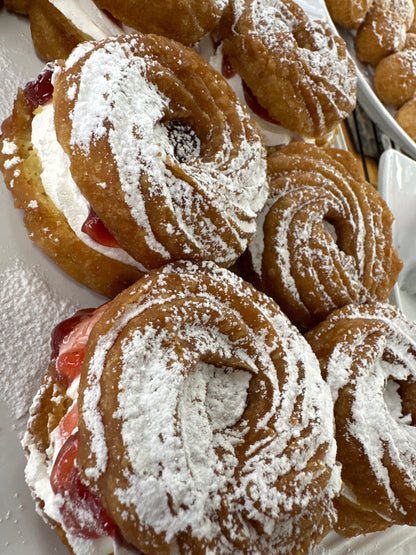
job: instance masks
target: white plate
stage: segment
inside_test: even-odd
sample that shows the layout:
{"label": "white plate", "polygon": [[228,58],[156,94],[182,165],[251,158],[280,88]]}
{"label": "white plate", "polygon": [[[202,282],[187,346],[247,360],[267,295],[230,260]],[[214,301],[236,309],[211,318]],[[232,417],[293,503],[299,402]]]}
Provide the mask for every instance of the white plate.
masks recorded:
{"label": "white plate", "polygon": [[[47,365],[49,332],[52,320],[70,315],[75,308],[99,305],[104,298],[92,293],[63,274],[28,238],[22,222],[21,213],[14,209],[11,196],[4,185],[0,174],[0,302],[12,301],[28,293],[22,290],[35,285],[36,296],[27,299],[23,314],[15,314],[15,303],[2,306],[0,330],[0,366],[4,373],[5,363],[10,360],[10,349],[14,349],[13,338],[18,337],[20,342],[13,353],[16,358],[15,371],[19,397],[23,396],[18,379],[27,374],[34,390],[40,377]],[[0,509],[0,554],[5,555],[44,555],[52,553],[63,555],[69,553],[48,526],[36,515],[33,502],[23,478],[25,459],[18,437],[25,421],[13,417],[13,411],[10,406],[0,403],[0,478],[1,482]],[[44,64],[35,56],[26,19],[9,14],[3,10],[0,14],[0,74],[2,78],[0,86],[0,122],[9,115],[17,88],[36,76]],[[349,553],[394,555],[411,555],[411,546],[416,540],[416,530],[405,527],[396,527],[385,532],[348,540],[331,533],[317,549],[317,554],[340,555]],[[324,17],[327,12],[321,1],[315,0],[302,3],[314,17]],[[20,268],[22,280],[11,296],[10,278]],[[26,343],[31,357],[35,350],[38,358],[27,360],[23,356]],[[35,329],[37,337],[27,335],[27,326],[31,332]],[[24,391],[24,396],[29,396],[30,389]],[[0,377],[0,392],[4,385]]]}
{"label": "white plate", "polygon": [[395,217],[393,228],[393,239],[404,265],[394,292],[393,301],[401,307],[410,319],[416,320],[416,241],[415,237],[416,221],[416,161],[392,149],[384,152],[380,158],[378,182],[378,190],[390,207]]}

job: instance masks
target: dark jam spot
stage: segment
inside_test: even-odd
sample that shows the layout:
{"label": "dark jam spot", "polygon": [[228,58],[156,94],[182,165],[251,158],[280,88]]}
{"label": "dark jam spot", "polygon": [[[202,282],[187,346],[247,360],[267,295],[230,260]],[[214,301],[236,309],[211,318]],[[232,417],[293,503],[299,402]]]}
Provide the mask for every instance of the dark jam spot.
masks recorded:
{"label": "dark jam spot", "polygon": [[236,75],[236,72],[232,66],[230,61],[226,55],[223,55],[222,61],[222,65],[221,70],[222,74],[226,79],[230,79]]}
{"label": "dark jam spot", "polygon": [[258,116],[264,120],[269,122],[275,124],[279,125],[279,122],[273,119],[269,114],[267,110],[260,105],[251,90],[243,80],[242,82],[244,97],[250,109]]}
{"label": "dark jam spot", "polygon": [[118,19],[113,16],[108,10],[104,9],[100,10],[114,23],[119,27],[122,28],[122,22]]}
{"label": "dark jam spot", "polygon": [[71,317],[63,321],[56,326],[53,330],[51,336],[51,359],[55,360],[59,353],[59,349],[61,344],[65,337],[69,335],[74,328],[82,321],[91,316],[95,309],[93,308],[86,308],[78,311]]}
{"label": "dark jam spot", "polygon": [[81,230],[89,236],[93,240],[97,243],[108,247],[119,248],[118,242],[105,226],[102,221],[91,207],[90,211],[88,216],[81,228]]}
{"label": "dark jam spot", "polygon": [[40,106],[45,104],[51,99],[53,94],[52,75],[55,68],[55,62],[49,62],[35,80],[28,82],[23,90],[28,103],[33,110]]}
{"label": "dark jam spot", "polygon": [[165,124],[167,131],[169,141],[173,147],[175,158],[181,163],[185,162],[193,157],[198,156],[200,142],[197,135],[190,125],[182,121],[170,121]]}

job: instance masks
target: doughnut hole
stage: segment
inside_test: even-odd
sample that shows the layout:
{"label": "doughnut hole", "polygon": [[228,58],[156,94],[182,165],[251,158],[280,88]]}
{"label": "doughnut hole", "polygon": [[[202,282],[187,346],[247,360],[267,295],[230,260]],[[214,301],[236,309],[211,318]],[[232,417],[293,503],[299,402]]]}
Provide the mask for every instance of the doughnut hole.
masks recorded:
{"label": "doughnut hole", "polygon": [[400,381],[398,391],[401,398],[402,404],[402,411],[404,415],[408,415],[411,419],[411,425],[416,427],[416,383],[408,381]]}
{"label": "doughnut hole", "polygon": [[166,129],[168,140],[173,149],[173,154],[179,163],[184,163],[199,156],[201,143],[195,131],[189,123],[185,121],[172,120],[165,123],[164,125]]}
{"label": "doughnut hole", "polygon": [[375,67],[382,59],[391,54],[402,50],[405,44],[406,38],[406,22],[395,12],[378,9],[369,12],[357,32],[355,40],[355,47],[357,56],[361,62],[370,64]]}
{"label": "doughnut hole", "polygon": [[357,272],[356,255],[354,257],[355,249],[351,242],[351,232],[347,223],[343,221],[338,215],[328,213],[324,215],[322,222],[323,230],[328,234],[330,239],[335,243],[339,251],[339,255],[342,259],[344,267],[350,275],[355,276]]}
{"label": "doughnut hole", "polygon": [[[383,394],[386,406],[392,417],[398,424],[405,425],[414,425],[416,416],[416,401],[410,397],[408,390],[409,390],[408,386],[411,385],[415,386],[416,384],[407,384],[409,382],[397,380],[390,376],[387,380]],[[413,393],[416,393],[415,387],[413,387]],[[403,401],[405,397],[406,402]]]}

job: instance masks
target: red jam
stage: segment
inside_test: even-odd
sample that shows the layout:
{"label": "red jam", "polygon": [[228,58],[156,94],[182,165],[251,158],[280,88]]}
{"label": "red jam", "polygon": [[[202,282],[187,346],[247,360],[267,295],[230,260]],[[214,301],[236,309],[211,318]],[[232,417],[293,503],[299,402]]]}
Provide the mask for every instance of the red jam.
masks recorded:
{"label": "red jam", "polygon": [[55,361],[58,356],[60,347],[64,339],[73,331],[76,326],[84,320],[90,317],[96,309],[92,308],[86,308],[78,311],[71,317],[61,322],[53,329],[51,337],[51,359]]}
{"label": "red jam", "polygon": [[273,119],[269,114],[267,110],[260,105],[251,90],[244,81],[242,81],[244,97],[250,109],[258,116],[268,122],[279,125],[279,122]]}
{"label": "red jam", "polygon": [[52,99],[53,92],[52,75],[55,68],[55,62],[49,62],[35,80],[33,80],[27,83],[24,89],[24,93],[27,101],[32,109],[33,110],[40,106],[45,104]]}
{"label": "red jam", "polygon": [[65,440],[69,438],[77,427],[78,425],[78,404],[79,403],[75,402],[68,412],[64,416],[59,423],[59,430],[61,438]]}
{"label": "red jam", "polygon": [[222,61],[222,65],[221,70],[222,74],[226,79],[230,79],[236,75],[236,72],[232,66],[230,61],[226,55],[223,55]]}
{"label": "red jam", "polygon": [[57,358],[56,363],[56,371],[59,378],[62,381],[67,385],[71,384],[74,380],[76,378],[81,374],[82,364],[85,354],[85,345],[81,348],[65,352]]}
{"label": "red jam", "polygon": [[80,478],[76,460],[79,442],[79,435],[77,431],[66,440],[58,454],[51,472],[50,482],[53,492],[62,496],[62,502],[60,510],[64,526],[69,533],[85,539],[93,539],[105,536],[114,536],[116,532],[116,526],[103,506],[99,498],[90,491]]}
{"label": "red jam", "polygon": [[97,243],[108,247],[119,248],[118,242],[105,226],[102,221],[91,207],[90,211],[88,216],[81,228],[81,230],[89,236],[93,240]]}

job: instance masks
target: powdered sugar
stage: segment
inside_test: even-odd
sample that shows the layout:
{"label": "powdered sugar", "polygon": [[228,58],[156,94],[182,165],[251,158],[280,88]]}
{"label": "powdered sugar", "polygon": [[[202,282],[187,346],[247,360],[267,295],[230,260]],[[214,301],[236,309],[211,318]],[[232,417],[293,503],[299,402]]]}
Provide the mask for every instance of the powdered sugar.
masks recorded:
{"label": "powdered sugar", "polygon": [[[108,377],[105,362],[122,330],[134,321],[135,329],[122,340],[121,372],[117,385],[118,408],[112,418],[120,421],[123,443],[132,467],[125,476],[128,486],[114,490],[120,501],[144,527],[150,527],[158,533],[166,532],[168,541],[181,532],[190,531],[194,537],[210,540],[221,534],[216,514],[225,506],[230,513],[230,521],[222,523],[232,535],[236,533],[234,495],[244,499],[245,511],[269,533],[256,539],[264,545],[279,545],[282,552],[290,548],[292,526],[286,519],[286,511],[299,507],[306,511],[310,500],[309,479],[304,466],[322,441],[328,443],[327,464],[336,455],[332,439],[332,406],[316,365],[316,361],[301,338],[272,306],[258,304],[251,292],[236,276],[210,265],[205,265],[210,277],[199,277],[192,264],[166,268],[140,284],[141,293],[136,302],[120,308],[109,329],[97,341],[94,355],[89,362],[89,381],[82,403],[83,418],[90,434],[94,464],[85,470],[93,481],[106,472],[108,457],[113,458],[115,454],[102,426],[98,400],[103,407],[112,388],[105,384]],[[278,332],[286,373],[280,384],[271,357],[278,344],[269,337],[270,326]],[[274,488],[293,465],[300,473],[287,496],[284,488]],[[258,320],[255,328],[242,331],[241,314],[253,304]],[[255,396],[267,394],[263,401],[266,405],[254,416],[248,400],[248,391],[254,404]],[[300,395],[304,396],[301,421],[296,426],[291,419]],[[323,497],[332,496],[339,483],[336,471]],[[292,455],[286,453],[287,444],[298,444]],[[301,430],[311,425],[313,432],[304,438]],[[192,284],[192,278],[200,282],[197,294]],[[254,542],[255,532],[239,531],[244,537],[248,533]],[[146,320],[146,313],[151,310],[154,320]],[[253,432],[258,437],[254,443],[248,440]],[[176,284],[174,290],[169,286],[173,278]],[[321,424],[315,427],[316,418]]]}
{"label": "powdered sugar", "polygon": [[[165,260],[169,260],[169,253],[163,244],[157,240],[149,220],[146,208],[147,199],[141,183],[145,182],[150,189],[148,195],[159,199],[160,210],[165,210],[174,216],[177,226],[174,233],[184,237],[189,252],[196,249],[204,253],[202,257],[211,258],[222,264],[235,259],[245,248],[247,237],[255,232],[254,216],[263,205],[267,194],[263,145],[242,106],[236,100],[234,109],[241,124],[237,130],[225,119],[222,129],[211,129],[216,141],[220,136],[220,145],[213,155],[203,157],[202,152],[208,150],[201,137],[197,137],[198,148],[188,152],[185,160],[178,158],[177,142],[172,143],[172,135],[163,121],[171,108],[172,100],[166,97],[153,82],[161,71],[170,72],[170,68],[160,69],[161,60],[141,47],[140,38],[133,35],[128,41],[112,41],[91,53],[83,62],[76,99],[73,109],[71,143],[75,153],[78,148],[85,156],[103,136],[107,136],[116,163],[124,198],[133,218],[144,232],[147,245]],[[70,69],[74,61],[86,52],[82,45],[78,56],[74,50],[65,69]],[[223,240],[221,230],[225,226],[224,233],[232,234],[233,242]],[[164,219],[157,225],[163,228],[166,224]],[[70,89],[72,99],[74,92],[72,83]],[[212,86],[207,78],[206,87]]]}
{"label": "powdered sugar", "polygon": [[[346,422],[339,421],[340,426],[347,425],[348,433],[357,441],[368,460],[368,464],[377,481],[378,487],[383,488],[383,494],[394,509],[400,514],[407,514],[401,502],[406,503],[411,491],[416,491],[416,474],[414,464],[416,457],[416,431],[410,414],[404,414],[398,388],[400,384],[414,384],[416,380],[416,327],[407,320],[397,308],[387,304],[378,303],[360,306],[351,305],[332,315],[323,329],[316,334],[324,333],[329,345],[334,333],[337,337],[337,342],[325,366],[328,382],[331,388],[334,401],[341,395],[351,403],[351,412],[345,415]],[[403,490],[393,481],[391,467],[401,474],[405,485]],[[356,483],[353,488],[361,488]]]}
{"label": "powdered sugar", "polygon": [[2,308],[2,320],[0,328],[0,358],[1,362],[0,385],[1,396],[16,419],[25,415],[40,384],[40,380],[47,368],[50,355],[50,334],[53,326],[73,312],[76,308],[72,301],[60,298],[48,285],[36,268],[30,268],[17,260],[0,274],[0,304]]}
{"label": "powdered sugar", "polygon": [[[333,35],[322,21],[313,21],[305,15],[303,22],[298,19],[299,11],[294,11],[280,0],[265,1],[261,0],[254,0],[251,5],[251,16],[253,23],[253,32],[260,36],[271,52],[282,47],[281,41],[284,36],[287,43],[283,46],[293,55],[294,51],[299,58],[299,68],[303,65],[302,76],[305,81],[305,86],[315,91],[316,106],[317,114],[324,118],[318,96],[323,93],[335,109],[341,104],[335,100],[334,91],[343,97],[348,98],[350,102],[354,103],[356,80],[349,78],[350,70],[348,57],[340,56],[338,52],[339,46],[335,40]],[[308,41],[303,42],[298,33],[300,29],[308,34]],[[338,117],[342,118],[348,115],[341,110]]]}

